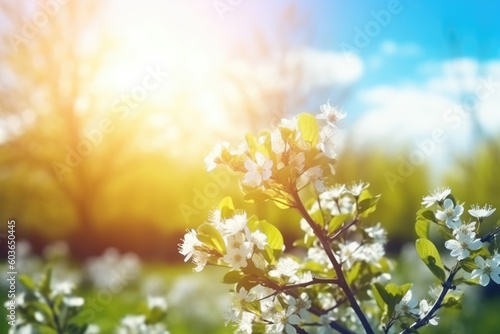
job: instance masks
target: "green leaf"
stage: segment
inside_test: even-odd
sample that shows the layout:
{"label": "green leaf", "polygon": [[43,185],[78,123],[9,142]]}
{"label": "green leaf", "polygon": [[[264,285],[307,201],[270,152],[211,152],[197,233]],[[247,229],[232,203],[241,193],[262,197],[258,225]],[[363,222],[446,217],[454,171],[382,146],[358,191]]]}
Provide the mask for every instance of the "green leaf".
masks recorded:
{"label": "green leaf", "polygon": [[347,273],[346,276],[346,280],[349,285],[351,285],[353,281],[357,278],[358,278],[360,272],[362,268],[362,262],[356,262],[352,267]]}
{"label": "green leaf", "polygon": [[387,303],[387,315],[391,315],[394,311],[395,306],[399,303],[411,287],[413,285],[409,283],[401,286],[398,286],[392,283],[387,284],[385,287],[379,283],[375,283],[375,287],[378,293],[383,300],[386,305]]}
{"label": "green leaf", "polygon": [[264,220],[262,220],[257,222],[257,228],[263,233],[267,235],[267,242],[272,249],[282,251],[284,243],[284,241],[281,233],[278,228]]}
{"label": "green leaf", "polygon": [[444,267],[439,253],[434,244],[428,239],[421,238],[416,241],[416,249],[419,256],[427,266],[434,275],[443,282],[446,280],[446,276]]}
{"label": "green leaf", "polygon": [[35,284],[33,281],[29,276],[25,275],[20,275],[18,279],[19,279],[19,281],[27,290],[31,291],[35,291],[36,287],[35,288]]}
{"label": "green leaf", "polygon": [[284,241],[281,232],[273,225],[264,220],[249,220],[247,224],[251,232],[253,232],[257,229],[263,233],[267,236],[267,241],[268,245],[266,245],[265,250],[263,254],[266,259],[270,264],[274,264],[281,254],[283,249]]}
{"label": "green leaf", "polygon": [[254,156],[255,156],[256,151],[257,153],[258,144],[255,138],[252,133],[247,133],[245,136],[245,137],[249,151],[253,157]]}
{"label": "green leaf", "polygon": [[261,305],[259,301],[257,299],[256,301],[250,302],[246,302],[243,304],[243,308],[244,310],[252,313],[257,315],[258,317],[261,313],[261,308],[260,310]]}
{"label": "green leaf", "polygon": [[261,190],[254,190],[245,194],[244,199],[246,201],[253,203],[260,203],[265,202],[265,201],[270,199],[272,197]]}
{"label": "green leaf", "polygon": [[320,227],[324,227],[324,216],[322,211],[320,210],[318,210],[311,213],[311,217]]}
{"label": "green leaf", "polygon": [[440,226],[438,230],[439,233],[443,238],[447,240],[451,239],[455,239],[454,234],[453,236],[452,230],[447,227],[441,226]]}
{"label": "green leaf", "polygon": [[232,199],[229,195],[228,197],[226,197],[220,202],[218,207],[221,212],[222,218],[226,219],[229,218],[233,215],[235,210]]}
{"label": "green leaf", "polygon": [[339,229],[351,216],[351,214],[341,214],[336,216],[331,219],[328,226],[328,230],[329,234],[331,234]]}
{"label": "green leaf", "polygon": [[165,319],[166,315],[166,312],[160,308],[159,307],[155,307],[151,309],[150,309],[146,317],[145,322],[147,324],[155,324],[160,322]]}
{"label": "green leaf", "polygon": [[430,222],[427,220],[417,220],[417,222],[415,224],[415,230],[418,237],[426,239],[429,239]]}
{"label": "green leaf", "polygon": [[[471,279],[461,278],[455,279],[453,282],[455,285],[464,284],[472,286],[475,285],[479,285],[479,277],[474,278],[476,279]],[[472,269],[468,272],[470,272],[474,269]]]}
{"label": "green leaf", "polygon": [[51,294],[51,283],[52,273],[52,269],[53,268],[49,267],[45,270],[45,272],[44,276],[40,284],[40,291],[43,295],[48,296]]}
{"label": "green leaf", "polygon": [[258,278],[253,276],[245,276],[239,281],[236,287],[236,292],[238,292],[242,289],[240,288],[245,288],[246,291],[248,291],[259,284]]}
{"label": "green leaf", "polygon": [[420,218],[424,218],[422,220],[427,220],[436,223],[438,222],[433,211],[425,208],[420,210],[417,213],[417,220],[421,220]]}
{"label": "green leaf", "polygon": [[380,309],[384,312],[386,311],[387,304],[386,303],[379,292],[379,290],[375,285],[373,286],[372,286],[371,290],[374,296],[376,302]]}
{"label": "green leaf", "polygon": [[491,257],[491,255],[487,249],[482,247],[480,249],[475,251],[471,251],[471,254],[466,258],[460,261],[460,264],[461,268],[470,273],[471,272],[475,269],[479,269],[478,268],[475,262],[475,257],[480,256],[485,259]]}
{"label": "green leaf", "polygon": [[316,118],[311,114],[307,113],[303,113],[298,116],[298,126],[304,140],[310,143],[313,148],[319,143],[319,127]]}
{"label": "green leaf", "polygon": [[204,223],[198,227],[197,231],[198,235],[197,236],[199,240],[214,248],[220,252],[218,253],[224,254],[226,250],[225,243],[223,238],[220,232],[212,225],[208,223]]}
{"label": "green leaf", "polygon": [[244,274],[239,270],[231,270],[225,274],[222,280],[223,283],[230,284],[238,283],[244,276]]}
{"label": "green leaf", "polygon": [[376,205],[380,199],[380,195],[376,195],[378,196],[367,198],[359,202],[358,207],[358,212],[360,217],[366,217],[370,214],[374,212],[376,209]]}

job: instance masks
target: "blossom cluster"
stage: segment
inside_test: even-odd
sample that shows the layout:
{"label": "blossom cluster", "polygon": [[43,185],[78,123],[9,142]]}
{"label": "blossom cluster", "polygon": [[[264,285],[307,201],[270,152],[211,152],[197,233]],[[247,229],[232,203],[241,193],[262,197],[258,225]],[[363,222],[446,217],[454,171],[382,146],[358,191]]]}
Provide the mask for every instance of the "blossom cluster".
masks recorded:
{"label": "blossom cluster", "polygon": [[[221,281],[232,285],[233,304],[224,317],[236,327],[236,333],[349,333],[363,331],[370,334],[375,332],[394,333],[398,327],[403,334],[412,333],[422,326],[438,324],[437,311],[443,307],[458,306],[462,292],[455,288],[460,284],[488,284],[490,279],[498,283],[500,258],[497,250],[487,250],[485,246],[500,232],[498,228],[479,238],[479,224],[496,210],[488,206],[473,206],[468,213],[478,221],[462,222],[464,207],[455,200],[449,189],[440,189],[423,199],[424,208],[418,212],[415,228],[419,238],[416,243],[417,253],[440,283],[440,289],[432,288],[429,295],[419,300],[413,295],[411,282],[400,286],[393,283],[390,272],[394,265],[385,255],[386,232],[380,223],[371,222],[367,219],[375,210],[380,196],[373,196],[368,189],[368,183],[337,184],[333,182],[336,143],[335,134],[338,123],[346,115],[327,103],[321,106],[320,115],[301,114],[295,117],[283,119],[276,127],[260,132],[257,137],[247,133],[245,142],[235,147],[228,143],[218,144],[205,160],[208,172],[222,164],[243,175],[240,181],[245,200],[258,204],[271,200],[278,208],[296,210],[302,217],[299,223],[304,236],[295,242],[293,252],[286,252],[281,232],[272,224],[234,208],[231,198],[225,198],[211,213],[207,222],[187,232],[180,246],[180,253],[195,264],[194,271],[202,271],[208,264],[228,269]],[[456,260],[455,266],[445,266],[437,248],[430,239],[431,224],[436,225],[441,235],[445,237],[444,245]]]}
{"label": "blossom cluster", "polygon": [[147,314],[133,315],[128,315],[121,319],[120,323],[116,330],[116,334],[168,334],[170,333],[163,322],[166,316],[167,304],[165,298],[156,296],[148,296],[147,301],[148,311],[147,309]]}
{"label": "blossom cluster", "polygon": [[[472,205],[468,212],[471,218],[465,223],[463,215],[465,210],[463,204],[459,204],[452,195],[450,188],[446,188],[437,190],[429,196],[425,197],[422,204],[426,204],[426,208],[435,208],[435,212],[430,210],[430,217],[432,221],[439,225],[439,230],[443,236],[447,239],[444,245],[450,251],[450,255],[457,258],[462,268],[469,273],[471,279],[479,278],[479,284],[485,286],[489,284],[491,280],[500,285],[500,254],[491,247],[493,254],[488,250],[489,238],[480,238],[478,235],[482,222],[494,213],[496,209],[486,204],[482,207],[479,205]],[[426,215],[425,211],[419,215]]]}

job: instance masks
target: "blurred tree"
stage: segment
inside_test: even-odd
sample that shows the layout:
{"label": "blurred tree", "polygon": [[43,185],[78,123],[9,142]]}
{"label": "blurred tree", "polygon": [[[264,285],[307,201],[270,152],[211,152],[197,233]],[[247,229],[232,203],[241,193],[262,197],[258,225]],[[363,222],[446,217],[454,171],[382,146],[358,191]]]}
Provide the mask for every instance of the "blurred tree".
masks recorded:
{"label": "blurred tree", "polygon": [[[127,226],[123,234],[144,230],[144,225],[131,223],[148,223],[159,219],[154,214],[144,215],[149,212],[161,212],[163,222],[168,215],[162,207],[176,196],[165,190],[157,196],[153,193],[163,186],[167,189],[172,180],[183,181],[164,171],[165,166],[174,166],[170,157],[161,149],[152,150],[150,142],[160,137],[158,129],[149,123],[146,110],[155,108],[150,105],[126,101],[127,95],[111,103],[108,97],[116,94],[102,89],[99,83],[101,70],[110,62],[109,51],[115,44],[102,29],[102,10],[104,5],[101,1],[67,2],[50,1],[43,4],[36,1],[4,1],[0,3],[2,26],[0,32],[4,43],[0,51],[1,74],[0,89],[0,114],[2,127],[0,150],[0,183],[2,190],[0,204],[3,220],[14,218],[18,220],[18,230],[26,235],[40,235],[50,238],[59,238],[71,233],[68,239],[81,249],[90,249],[88,243],[96,239],[103,222],[116,221]],[[140,205],[143,216],[127,215]],[[149,84],[154,85],[153,74],[149,73]],[[117,203],[123,208],[120,212],[112,203]]]}

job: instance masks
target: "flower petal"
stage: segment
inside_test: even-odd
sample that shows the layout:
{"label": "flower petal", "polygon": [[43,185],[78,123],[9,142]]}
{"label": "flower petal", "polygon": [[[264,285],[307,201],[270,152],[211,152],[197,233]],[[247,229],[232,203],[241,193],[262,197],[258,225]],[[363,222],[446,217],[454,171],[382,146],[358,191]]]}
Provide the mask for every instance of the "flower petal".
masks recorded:
{"label": "flower petal", "polygon": [[480,256],[476,256],[475,261],[476,264],[479,268],[484,269],[485,267],[486,261]]}
{"label": "flower petal", "polygon": [[475,240],[471,243],[469,244],[468,248],[472,250],[477,250],[481,248],[482,247],[482,243],[480,239],[477,239]]}
{"label": "flower petal", "polygon": [[482,286],[486,286],[488,285],[490,281],[490,277],[486,274],[484,274],[480,276],[479,282]]}
{"label": "flower petal", "polygon": [[455,240],[452,239],[445,242],[445,247],[450,250],[454,250],[458,248],[460,248],[460,243],[456,240]]}
{"label": "flower petal", "polygon": [[452,200],[448,198],[448,200],[447,198],[444,202],[444,205],[443,205],[445,209],[453,208],[453,204]]}

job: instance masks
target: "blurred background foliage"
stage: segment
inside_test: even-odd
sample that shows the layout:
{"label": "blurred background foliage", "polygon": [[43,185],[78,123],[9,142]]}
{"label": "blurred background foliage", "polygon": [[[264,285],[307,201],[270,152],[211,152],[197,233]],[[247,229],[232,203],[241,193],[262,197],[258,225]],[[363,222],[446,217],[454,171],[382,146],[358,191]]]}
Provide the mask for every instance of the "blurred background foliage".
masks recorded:
{"label": "blurred background foliage", "polygon": [[[330,99],[330,104],[345,105],[353,98],[356,74],[349,80],[342,71],[331,79],[305,84],[315,72],[308,57],[289,57],[304,48],[314,35],[312,19],[292,2],[273,6],[271,24],[240,27],[236,21],[220,21],[209,0],[198,8],[180,2],[162,5],[150,1],[138,6],[131,1],[70,1],[58,7],[45,23],[33,26],[29,38],[21,37],[27,21],[41,10],[37,1],[17,1],[1,0],[0,32],[3,41],[0,55],[0,220],[16,219],[16,238],[28,240],[39,253],[50,241],[66,240],[73,256],[81,261],[111,246],[125,252],[135,252],[145,261],[161,261],[165,279],[179,275],[176,263],[183,261],[176,246],[185,230],[203,223],[211,209],[225,196],[232,196],[236,205],[258,215],[281,228],[289,246],[299,234],[297,213],[280,210],[271,204],[256,208],[242,201],[236,176],[222,169],[211,174],[205,173],[203,158],[216,143],[223,140],[238,142],[246,131],[256,132],[279,122],[281,118],[303,112],[318,112],[318,106]],[[499,134],[487,135],[480,129],[474,133],[473,150],[461,150],[437,167],[432,155],[394,186],[387,179],[387,172],[397,173],[398,166],[415,148],[410,141],[400,143],[397,149],[386,150],[385,143],[374,142],[369,145],[355,145],[356,135],[348,135],[343,140],[336,168],[336,182],[341,183],[363,180],[371,183],[371,192],[383,195],[373,219],[382,222],[389,232],[389,252],[397,256],[405,244],[414,240],[413,222],[422,197],[437,186],[450,186],[460,201],[470,204],[487,203],[500,209],[498,170],[500,165]],[[458,333],[469,333],[496,320],[493,315],[498,309],[498,297],[462,314],[461,329],[454,320],[443,320]],[[132,97],[150,73],[158,69],[167,73],[154,90],[146,90],[146,99]],[[172,333],[193,332],[193,327],[173,321]],[[476,112],[470,109],[470,122],[475,123]],[[489,288],[490,295],[498,295],[498,289]],[[498,209],[491,221],[497,222],[500,213]],[[75,165],[68,168],[68,154]],[[220,332],[219,321],[212,332]],[[106,131],[101,131],[103,121],[107,122]],[[0,232],[5,233],[6,224],[2,224]]]}

